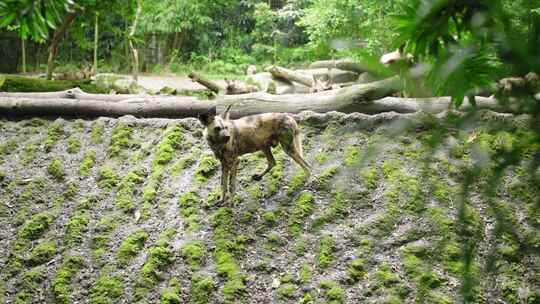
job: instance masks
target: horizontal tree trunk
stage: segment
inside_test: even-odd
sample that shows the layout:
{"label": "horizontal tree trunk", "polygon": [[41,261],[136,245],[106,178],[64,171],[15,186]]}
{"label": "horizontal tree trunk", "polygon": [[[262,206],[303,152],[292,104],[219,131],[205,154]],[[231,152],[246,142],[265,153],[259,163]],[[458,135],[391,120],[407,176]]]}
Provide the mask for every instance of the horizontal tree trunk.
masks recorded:
{"label": "horizontal tree trunk", "polygon": [[309,66],[310,69],[323,68],[335,68],[343,70],[355,72],[359,74],[366,72],[370,70],[367,66],[355,61],[351,59],[343,59],[339,60],[333,60],[317,61],[313,63]]}
{"label": "horizontal tree trunk", "polygon": [[188,75],[188,76],[191,80],[200,84],[215,93],[218,94],[221,92],[225,91],[225,88],[220,85],[216,82],[205,78],[198,74],[194,72],[193,72]]}
{"label": "horizontal tree trunk", "polygon": [[277,66],[271,66],[265,69],[275,77],[288,80],[289,81],[293,81],[304,85],[309,87],[313,87],[314,83],[313,77],[311,75],[307,75],[292,70]]}
{"label": "horizontal tree trunk", "polygon": [[[126,115],[133,115],[139,117],[161,117],[174,118],[195,117],[216,107],[218,113],[222,113],[228,105],[234,104],[231,110],[231,117],[235,118],[255,114],[274,112],[299,113],[303,111],[311,111],[322,113],[337,111],[346,113],[357,112],[372,114],[387,112],[410,113],[421,111],[435,114],[449,109],[451,105],[451,97],[419,98],[404,98],[384,97],[400,90],[400,83],[399,78],[394,77],[380,81],[311,94],[297,94],[273,95],[262,92],[240,95],[232,95],[220,96],[212,101],[199,100],[193,97],[133,96],[124,100],[111,102],[106,100],[64,98],[41,95],[35,96],[19,94],[15,95],[4,94],[0,95],[0,114],[9,115],[60,116],[75,116],[90,117],[103,116],[116,117]],[[501,106],[495,98],[476,97],[476,108],[511,113],[517,111]],[[466,110],[473,107],[466,100],[458,110]]]}

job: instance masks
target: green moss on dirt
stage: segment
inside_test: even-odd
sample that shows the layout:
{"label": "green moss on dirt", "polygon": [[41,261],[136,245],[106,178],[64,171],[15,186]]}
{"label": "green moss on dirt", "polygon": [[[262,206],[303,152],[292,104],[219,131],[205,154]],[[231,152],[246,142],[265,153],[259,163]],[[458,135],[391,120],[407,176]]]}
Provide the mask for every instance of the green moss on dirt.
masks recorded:
{"label": "green moss on dirt", "polygon": [[144,173],[140,170],[135,169],[129,172],[121,181],[118,186],[118,190],[114,199],[116,207],[121,210],[125,212],[130,212],[135,209],[135,205],[136,197],[135,198],[136,191],[136,187],[144,182]]}
{"label": "green moss on dirt", "polygon": [[307,284],[312,281],[313,271],[310,265],[306,263],[304,264],[303,264],[299,272],[298,277],[298,281],[303,284]]}
{"label": "green moss on dirt", "polygon": [[65,134],[64,127],[64,123],[60,121],[56,121],[49,125],[48,129],[47,130],[47,137],[45,142],[44,145],[45,152],[50,152],[52,149],[56,144]]}
{"label": "green moss on dirt", "polygon": [[72,291],[72,280],[75,275],[84,265],[82,257],[78,256],[67,256],[61,265],[58,269],[52,281],[51,288],[56,302],[58,303],[67,304],[72,302],[71,295]]}
{"label": "green moss on dirt", "polygon": [[144,230],[140,230],[128,236],[127,238],[123,240],[116,254],[118,263],[123,266],[128,264],[132,258],[138,255],[143,248],[146,241],[148,237],[148,233]]}
{"label": "green moss on dirt", "polygon": [[101,144],[103,141],[104,128],[103,124],[97,121],[94,121],[91,126],[91,135],[90,142],[95,145]]}
{"label": "green moss on dirt", "polygon": [[43,241],[37,245],[33,248],[30,256],[26,262],[31,266],[35,266],[43,264],[49,261],[56,255],[57,251],[56,242],[52,241]]}
{"label": "green moss on dirt", "polygon": [[206,249],[202,241],[192,241],[185,244],[181,247],[180,254],[193,269],[198,269],[204,264],[205,260],[205,255]]}
{"label": "green moss on dirt", "polygon": [[128,150],[131,146],[130,140],[131,140],[134,130],[133,128],[128,126],[121,122],[118,122],[115,126],[112,131],[111,140],[109,144],[108,150],[108,155],[111,157],[124,157],[126,154],[125,150]]}
{"label": "green moss on dirt", "polygon": [[19,146],[19,142],[14,138],[10,138],[4,142],[0,143],[0,160],[2,160],[7,156],[15,152]]}
{"label": "green moss on dirt", "polygon": [[81,177],[85,177],[89,175],[90,171],[94,166],[96,162],[96,155],[95,151],[91,150],[85,153],[81,162],[79,169],[79,174]]}
{"label": "green moss on dirt", "polygon": [[185,156],[179,160],[173,165],[171,169],[171,173],[172,177],[177,177],[180,173],[186,169],[191,167],[197,162],[194,154],[192,153],[186,156]]}
{"label": "green moss on dirt", "polygon": [[213,302],[213,293],[216,288],[216,283],[212,277],[202,273],[194,273],[191,280],[190,297],[192,302],[196,304],[207,304]]}
{"label": "green moss on dirt", "polygon": [[104,166],[99,169],[97,179],[97,184],[99,188],[103,189],[110,190],[115,187],[116,187],[119,181],[119,178],[116,172],[112,168],[105,166]]}
{"label": "green moss on dirt", "polygon": [[65,174],[61,159],[55,158],[50,164],[47,168],[47,172],[55,179],[58,181],[62,181],[64,178]]}
{"label": "green moss on dirt", "polygon": [[160,273],[175,260],[175,255],[169,246],[172,238],[176,232],[174,229],[167,229],[161,234],[159,239],[156,242],[148,251],[148,256],[140,271],[139,277],[135,286],[135,300],[139,301],[145,298],[147,294],[158,282],[162,280]]}
{"label": "green moss on dirt", "polygon": [[88,225],[90,220],[90,215],[85,211],[79,211],[72,216],[67,223],[66,228],[64,239],[64,245],[68,248],[79,245],[83,242],[85,237],[85,233],[88,229]]}
{"label": "green moss on dirt", "polygon": [[81,144],[80,139],[74,136],[71,136],[68,140],[67,152],[71,154],[74,154],[79,152],[81,148]]}
{"label": "green moss on dirt", "polygon": [[333,177],[338,173],[339,169],[340,168],[336,165],[337,166],[332,166],[325,169],[315,180],[314,185],[316,190],[322,191],[329,190],[330,188]]}
{"label": "green moss on dirt", "polygon": [[291,196],[293,195],[304,186],[306,182],[306,178],[305,173],[302,169],[301,171],[298,171],[298,173],[294,175],[291,181],[287,190],[287,195]]}
{"label": "green moss on dirt", "polygon": [[217,170],[219,167],[219,162],[213,156],[209,155],[204,155],[199,163],[198,167],[195,171],[195,180],[199,183],[204,183],[217,172]]}
{"label": "green moss on dirt", "polygon": [[184,136],[184,130],[179,126],[174,126],[167,131],[164,137],[160,143],[159,143],[153,163],[154,166],[161,165],[165,165],[169,163],[173,158],[183,142]]}
{"label": "green moss on dirt", "polygon": [[181,195],[179,199],[179,203],[180,213],[182,217],[185,221],[188,231],[193,231],[199,228],[199,210],[201,206],[202,200],[196,192],[186,192]]}
{"label": "green moss on dirt", "polygon": [[232,210],[228,208],[220,208],[214,214],[212,218],[212,224],[214,232],[213,239],[215,246],[213,257],[216,263],[216,269],[218,274],[226,279],[223,288],[223,296],[226,303],[233,303],[239,301],[245,296],[246,288],[245,282],[246,276],[242,273],[235,256],[241,253],[245,247],[242,246],[243,240],[239,245],[233,225],[234,222]]}
{"label": "green moss on dirt", "polygon": [[331,235],[323,235],[320,239],[317,256],[317,263],[320,268],[323,269],[327,268],[335,259],[333,255],[334,249],[334,245],[335,247],[334,241]]}
{"label": "green moss on dirt", "polygon": [[38,147],[37,144],[32,142],[33,143],[28,143],[23,149],[20,161],[22,165],[27,165],[31,163],[36,157],[38,151]]}
{"label": "green moss on dirt", "polygon": [[90,290],[90,303],[93,304],[114,303],[119,301],[123,297],[124,291],[124,281],[120,276],[111,274],[108,269],[104,269],[100,275],[95,284]]}
{"label": "green moss on dirt", "polygon": [[180,296],[180,284],[176,278],[172,278],[169,282],[169,287],[164,289],[161,291],[160,300],[160,304],[181,304],[183,303]]}
{"label": "green moss on dirt", "polygon": [[320,286],[322,290],[322,293],[326,300],[326,303],[331,304],[341,304],[345,303],[346,297],[345,291],[334,281],[326,279],[321,281]]}
{"label": "green moss on dirt", "polygon": [[309,217],[312,213],[314,208],[313,203],[314,203],[314,199],[312,194],[308,192],[302,192],[299,196],[295,202],[295,204],[292,208],[288,221],[289,232],[296,236],[300,234],[303,225],[307,217]]}
{"label": "green moss on dirt", "polygon": [[55,218],[55,215],[50,212],[45,211],[45,212],[38,213],[36,214],[22,226],[18,234],[18,238],[25,240],[35,240],[39,238],[49,227]]}
{"label": "green moss on dirt", "polygon": [[75,87],[79,87],[85,92],[90,93],[103,94],[107,94],[107,91],[99,88],[96,85],[92,84],[90,80],[48,80],[40,78],[29,77],[10,75],[4,75],[6,78],[4,85],[2,87],[2,91],[9,92],[54,92],[67,90]]}
{"label": "green moss on dirt", "polygon": [[38,294],[34,293],[36,289],[37,291],[46,279],[47,275],[46,270],[44,266],[39,266],[23,273],[20,277],[16,284],[17,286],[17,293],[15,297],[15,303],[34,303],[38,298]]}

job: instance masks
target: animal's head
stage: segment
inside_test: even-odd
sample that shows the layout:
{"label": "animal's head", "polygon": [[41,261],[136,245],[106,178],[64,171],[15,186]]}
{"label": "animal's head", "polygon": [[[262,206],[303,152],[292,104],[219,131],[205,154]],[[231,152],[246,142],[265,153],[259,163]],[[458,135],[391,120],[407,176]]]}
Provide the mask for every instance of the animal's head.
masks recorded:
{"label": "animal's head", "polygon": [[229,112],[232,104],[227,107],[225,112],[221,115],[216,115],[216,110],[214,107],[210,112],[199,115],[199,119],[202,124],[206,127],[205,134],[206,132],[206,137],[210,142],[215,143],[223,144],[229,141],[231,136]]}

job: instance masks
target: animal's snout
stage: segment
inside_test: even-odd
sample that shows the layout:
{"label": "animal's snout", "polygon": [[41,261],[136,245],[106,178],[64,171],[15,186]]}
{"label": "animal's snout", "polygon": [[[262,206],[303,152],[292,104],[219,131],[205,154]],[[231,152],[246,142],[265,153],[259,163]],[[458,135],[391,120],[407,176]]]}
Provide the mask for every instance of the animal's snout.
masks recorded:
{"label": "animal's snout", "polygon": [[224,141],[227,142],[230,140],[230,136],[228,135],[224,135],[226,136],[223,136]]}

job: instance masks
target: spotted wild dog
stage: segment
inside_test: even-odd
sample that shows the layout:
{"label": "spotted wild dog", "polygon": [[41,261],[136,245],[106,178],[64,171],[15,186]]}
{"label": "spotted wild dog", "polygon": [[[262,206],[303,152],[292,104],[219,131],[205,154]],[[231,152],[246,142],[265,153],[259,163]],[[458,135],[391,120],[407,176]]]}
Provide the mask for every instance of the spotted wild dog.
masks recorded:
{"label": "spotted wild dog", "polygon": [[200,115],[199,119],[205,127],[204,135],[217,159],[219,159],[222,167],[221,184],[222,195],[221,202],[226,203],[235,195],[236,177],[240,155],[261,151],[265,154],[268,164],[266,169],[262,172],[252,176],[253,180],[259,180],[276,165],[271,149],[279,143],[287,155],[303,168],[308,180],[311,173],[311,167],[303,157],[301,132],[295,120],[291,115],[282,113],[268,113],[248,116],[233,120],[229,118],[230,105],[222,115],[216,115],[215,107],[208,113]]}

